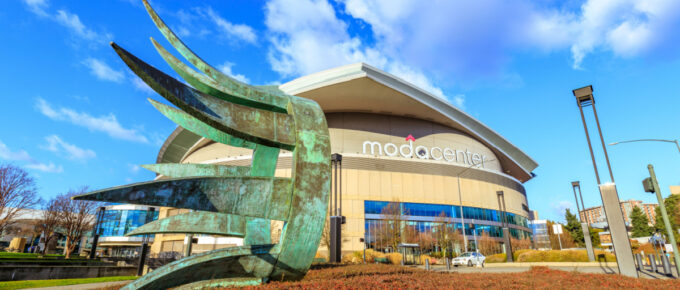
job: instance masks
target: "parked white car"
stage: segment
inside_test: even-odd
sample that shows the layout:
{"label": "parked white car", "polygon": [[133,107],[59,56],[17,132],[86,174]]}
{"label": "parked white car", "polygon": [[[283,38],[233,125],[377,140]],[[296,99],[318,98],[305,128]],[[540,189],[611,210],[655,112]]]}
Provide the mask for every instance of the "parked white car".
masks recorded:
{"label": "parked white car", "polygon": [[483,268],[485,264],[485,256],[479,253],[473,252],[466,252],[452,260],[452,264],[456,267],[460,265],[466,265],[469,267],[471,267],[475,265],[481,265]]}

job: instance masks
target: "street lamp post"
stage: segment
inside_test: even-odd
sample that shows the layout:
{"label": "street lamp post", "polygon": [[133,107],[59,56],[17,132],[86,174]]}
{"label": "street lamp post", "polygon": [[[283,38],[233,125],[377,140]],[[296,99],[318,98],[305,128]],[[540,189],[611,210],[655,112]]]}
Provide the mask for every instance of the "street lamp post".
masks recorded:
{"label": "street lamp post", "polygon": [[585,208],[581,194],[580,183],[579,181],[575,181],[571,183],[575,198],[579,219],[581,221],[581,225],[589,261],[595,261],[594,252],[591,239],[588,225],[581,216],[581,209],[579,209],[579,200],[576,194],[576,188],[580,189],[579,190],[579,196],[581,196],[581,207],[584,211],[583,215],[585,216]]}
{"label": "street lamp post", "polygon": [[672,228],[671,227],[666,209],[663,198],[661,194],[657,179],[654,170],[653,166],[649,163],[648,168],[650,175],[650,177],[643,180],[643,186],[646,192],[653,192],[655,193],[659,203],[659,206],[667,233],[668,237],[673,248],[674,255],[675,261],[675,265],[679,275],[680,275],[680,256]]}
{"label": "street lamp post", "polygon": [[[617,192],[613,175],[595,106],[592,86],[586,86],[572,91],[576,99],[582,120],[596,177],[602,200],[604,209],[611,235],[613,247],[617,258],[617,262],[619,273],[623,275],[638,278],[638,273],[635,264],[629,239],[622,212],[620,206],[620,200]],[[592,107],[598,131],[610,177],[612,183],[602,184],[600,178],[586,122],[583,110],[587,105]]]}
{"label": "street lamp post", "polygon": [[[334,181],[333,186],[334,186],[332,195],[330,199],[331,204],[330,207],[331,212],[330,221],[330,243],[329,248],[330,252],[329,259],[331,263],[339,263],[341,260],[341,226],[344,222],[344,218],[342,214],[342,155],[337,153],[331,154],[331,162],[333,167]],[[339,186],[341,190],[337,190]]]}
{"label": "street lamp post", "polygon": [[95,259],[96,257],[96,252],[100,233],[100,229],[102,221],[105,211],[106,207],[100,207],[97,212],[96,219],[93,231],[92,230],[93,236],[93,241],[91,247],[89,258],[90,259]]}
{"label": "street lamp post", "polygon": [[502,229],[504,240],[506,255],[506,262],[513,262],[513,254],[511,245],[511,241],[508,222],[507,219],[507,210],[506,212],[504,193],[503,191],[496,191],[497,195],[499,207],[501,224],[502,225]]}
{"label": "street lamp post", "polygon": [[[469,166],[457,174],[457,182],[459,199],[460,207],[459,205],[460,211],[461,220],[462,228],[462,232],[464,243],[464,247],[466,252],[468,249],[468,241],[466,237],[465,228],[465,221],[462,200],[461,186],[460,177],[461,175],[470,169],[476,166],[481,165],[479,163],[477,164],[473,164]],[[490,162],[494,161],[497,159],[492,159],[487,161],[487,163]]]}
{"label": "street lamp post", "polygon": [[608,144],[611,146],[620,144],[624,143],[639,142],[660,142],[673,143],[675,144],[677,148],[679,153],[680,153],[680,144],[678,140],[676,139],[672,140],[664,139],[635,139],[637,140],[633,140],[621,141]]}

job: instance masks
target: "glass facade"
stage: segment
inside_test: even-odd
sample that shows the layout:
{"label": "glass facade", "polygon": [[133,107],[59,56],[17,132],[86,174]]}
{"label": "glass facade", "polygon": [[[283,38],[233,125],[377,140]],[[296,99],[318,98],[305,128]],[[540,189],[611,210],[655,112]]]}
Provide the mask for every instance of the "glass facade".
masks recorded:
{"label": "glass facade", "polygon": [[[443,225],[447,228],[442,228],[442,219],[461,218],[460,206],[435,204],[409,203],[399,203],[398,207],[405,222],[396,229],[394,223],[394,218],[383,215],[384,209],[391,203],[384,201],[364,201],[366,218],[365,223],[365,237],[368,248],[383,249],[390,246],[381,238],[392,232],[399,231],[409,238],[409,243],[417,243],[421,245],[432,243],[428,239],[438,231],[456,232],[461,233],[463,229],[462,223],[448,221]],[[475,224],[465,223],[464,231],[470,242],[475,243],[475,237],[486,235],[495,238],[502,238],[503,234],[501,225],[491,225],[486,223],[500,223],[500,216],[499,211],[488,209],[472,207],[463,207],[463,214],[466,221],[474,219]],[[527,218],[511,213],[507,214],[508,223],[528,228],[529,224]],[[531,238],[532,233],[527,230],[522,230],[509,227],[510,235],[517,239]],[[485,224],[476,223],[483,220]]]}
{"label": "glass facade", "polygon": [[[400,203],[400,207],[402,214],[406,216],[429,217],[438,217],[461,218],[460,206],[435,204],[409,203]],[[497,222],[501,222],[499,211],[490,209],[471,207],[463,207],[463,215],[467,221],[470,219]],[[364,201],[365,214],[381,214],[383,210],[389,203],[385,201]],[[507,217],[508,223],[524,227],[529,227],[527,218],[511,213],[507,213]]]}
{"label": "glass facade", "polygon": [[119,210],[114,209],[110,210],[106,210],[103,215],[98,229],[101,237],[123,236],[127,233],[151,221],[158,219],[158,211],[138,210]]}

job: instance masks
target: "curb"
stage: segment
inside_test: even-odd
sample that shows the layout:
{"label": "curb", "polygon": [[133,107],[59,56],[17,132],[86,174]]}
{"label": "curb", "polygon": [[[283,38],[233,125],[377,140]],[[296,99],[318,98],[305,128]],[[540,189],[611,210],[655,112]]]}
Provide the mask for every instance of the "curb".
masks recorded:
{"label": "curb", "polygon": [[564,267],[617,267],[617,262],[554,262],[518,262],[516,263],[486,263],[485,267],[491,268],[500,267],[524,267],[541,266]]}

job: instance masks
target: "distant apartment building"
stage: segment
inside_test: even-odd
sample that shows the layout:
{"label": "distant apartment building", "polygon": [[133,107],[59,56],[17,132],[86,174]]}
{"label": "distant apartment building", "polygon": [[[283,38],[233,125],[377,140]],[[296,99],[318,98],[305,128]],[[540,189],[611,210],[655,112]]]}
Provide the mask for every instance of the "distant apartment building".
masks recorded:
{"label": "distant apartment building", "polygon": [[552,249],[548,231],[547,222],[546,220],[529,220],[529,226],[532,230],[533,233],[532,238],[535,249]]}
{"label": "distant apartment building", "polygon": [[675,185],[677,186],[670,186],[670,190],[671,194],[680,194],[680,185]]}
{"label": "distant apartment building", "polygon": [[[634,200],[630,200],[622,201],[620,203],[621,209],[624,215],[624,220],[627,226],[631,226],[631,221],[630,217],[634,207],[638,207],[645,213],[647,217],[650,222],[650,225],[654,225],[656,220],[656,214],[655,209],[658,204],[648,204],[638,200]],[[602,206],[597,206],[588,208],[580,212],[581,219],[591,225],[595,223],[606,223],[606,217]]]}

